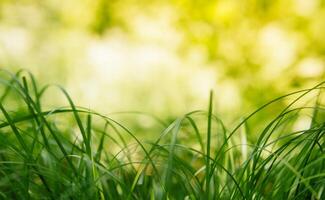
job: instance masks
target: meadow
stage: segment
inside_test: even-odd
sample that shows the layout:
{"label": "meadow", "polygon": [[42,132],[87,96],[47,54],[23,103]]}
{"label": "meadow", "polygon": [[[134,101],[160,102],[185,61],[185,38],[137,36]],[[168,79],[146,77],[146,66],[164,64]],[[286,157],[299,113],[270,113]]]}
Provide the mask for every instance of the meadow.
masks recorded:
{"label": "meadow", "polygon": [[[148,130],[130,127],[115,119],[116,114],[106,115],[75,104],[65,89],[55,85],[40,86],[33,75],[25,70],[14,74],[1,70],[0,87],[0,108],[1,112],[0,133],[0,199],[176,199],[319,199],[325,199],[325,140],[325,115],[322,95],[325,83],[277,97],[243,117],[241,121],[232,127],[226,127],[221,116],[214,112],[214,96],[212,90],[206,105],[202,105],[203,109],[184,114],[170,122],[149,114],[141,113],[123,113],[136,123],[145,123],[149,120],[139,120],[142,114],[155,123],[154,128]],[[285,100],[289,103],[270,120],[259,119],[259,124],[249,124],[261,113],[270,109],[276,109],[276,103],[281,100]],[[67,104],[48,109],[43,108],[44,100],[56,94],[60,94]],[[308,123],[297,128],[294,124],[302,118],[307,119]]]}

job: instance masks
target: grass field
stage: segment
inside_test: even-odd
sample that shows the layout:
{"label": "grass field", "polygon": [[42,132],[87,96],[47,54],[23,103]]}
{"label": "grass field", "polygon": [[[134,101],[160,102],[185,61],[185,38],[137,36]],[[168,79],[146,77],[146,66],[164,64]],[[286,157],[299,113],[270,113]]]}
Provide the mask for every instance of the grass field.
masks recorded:
{"label": "grass field", "polygon": [[[201,105],[205,110],[194,111],[181,116],[170,123],[150,115],[146,115],[156,124],[152,130],[132,128],[115,119],[113,114],[106,116],[86,108],[77,106],[64,89],[58,86],[40,86],[32,75],[24,70],[14,75],[1,70],[0,87],[0,108],[1,112],[0,131],[0,199],[158,199],[325,199],[325,114],[322,102],[322,93],[324,89],[324,82],[312,87],[276,98],[249,114],[233,127],[226,127],[221,117],[214,112],[212,91],[206,105]],[[67,103],[48,110],[43,108],[44,101],[58,92],[65,98]],[[259,114],[271,109],[277,109],[278,101],[287,101],[287,107],[281,109],[273,119],[265,121]],[[144,113],[130,113],[130,120],[142,124],[138,117]],[[303,118],[304,126],[298,126]]]}

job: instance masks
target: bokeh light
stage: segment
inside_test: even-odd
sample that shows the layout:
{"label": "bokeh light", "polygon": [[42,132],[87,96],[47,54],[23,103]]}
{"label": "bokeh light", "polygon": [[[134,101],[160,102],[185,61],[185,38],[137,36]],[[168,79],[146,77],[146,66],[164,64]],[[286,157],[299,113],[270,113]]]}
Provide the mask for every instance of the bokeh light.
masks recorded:
{"label": "bokeh light", "polygon": [[119,111],[139,110],[161,116],[171,117],[193,110],[206,108],[209,90],[212,89],[216,92],[217,112],[233,120],[275,97],[297,89],[311,86],[324,78],[325,28],[325,9],[324,2],[320,0],[307,0],[274,1],[256,0],[244,1],[230,0],[208,1],[185,1],[179,0],[165,1],[103,0],[65,1],[59,2],[51,0],[38,1],[28,0],[13,1],[4,0],[0,1],[0,67],[14,71],[21,68],[28,69],[38,77],[42,83],[58,83],[68,88],[76,103],[105,113]]}

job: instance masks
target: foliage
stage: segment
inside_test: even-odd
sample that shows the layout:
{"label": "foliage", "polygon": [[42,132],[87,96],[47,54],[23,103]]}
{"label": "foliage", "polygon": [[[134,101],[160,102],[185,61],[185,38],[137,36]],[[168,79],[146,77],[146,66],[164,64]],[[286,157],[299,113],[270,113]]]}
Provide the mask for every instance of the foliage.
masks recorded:
{"label": "foliage", "polygon": [[[41,87],[30,73],[21,71],[15,75],[2,71],[0,108],[1,112],[0,135],[0,194],[2,198],[23,199],[172,199],[324,199],[325,175],[325,136],[324,107],[321,100],[324,83],[277,98],[261,107],[245,118],[237,126],[230,130],[223,125],[222,119],[213,113],[213,96],[211,92],[207,112],[199,110],[188,113],[176,119],[170,124],[156,118],[157,127],[162,127],[160,131],[151,135],[150,139],[141,137],[141,131],[135,132],[113,118],[76,105],[65,90],[58,86],[47,86]],[[291,102],[260,130],[248,125],[251,119],[284,98]],[[48,110],[44,110],[42,105],[44,97],[52,92],[53,87],[61,92],[69,105]],[[295,123],[306,113],[310,118],[308,126],[294,131]],[[256,139],[247,136],[256,135]]]}

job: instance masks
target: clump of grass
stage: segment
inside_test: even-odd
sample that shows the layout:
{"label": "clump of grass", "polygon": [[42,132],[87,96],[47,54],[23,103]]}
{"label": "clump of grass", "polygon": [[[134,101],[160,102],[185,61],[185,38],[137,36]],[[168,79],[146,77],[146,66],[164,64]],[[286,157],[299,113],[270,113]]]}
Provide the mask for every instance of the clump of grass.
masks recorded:
{"label": "clump of grass", "polygon": [[[325,115],[321,99],[324,84],[322,83],[312,88],[299,91],[277,98],[253,112],[232,129],[226,128],[221,119],[213,113],[213,96],[211,92],[207,111],[193,111],[178,118],[169,124],[157,119],[157,127],[162,127],[158,133],[153,133],[150,139],[139,139],[140,133],[136,133],[113,118],[76,105],[65,90],[58,86],[52,86],[62,92],[62,97],[66,99],[67,105],[47,110],[43,110],[44,96],[49,95],[51,85],[40,88],[32,74],[21,70],[15,75],[2,71],[0,82],[1,86],[0,107],[1,112],[0,133],[0,197],[6,199],[176,199],[325,199],[325,155],[324,151]],[[260,130],[251,126],[249,121],[267,108],[272,108],[273,104],[286,98],[290,103]],[[302,116],[309,116],[310,121],[309,126],[298,131],[294,128]],[[250,138],[251,135],[257,136],[256,140]]]}

